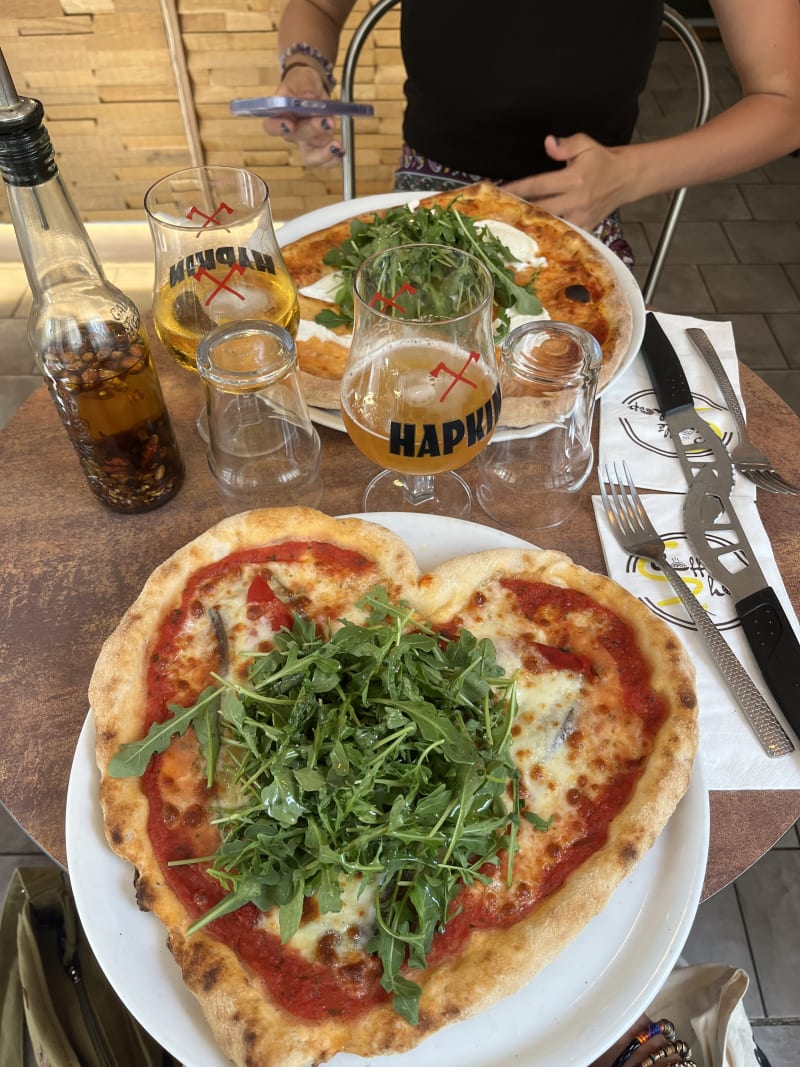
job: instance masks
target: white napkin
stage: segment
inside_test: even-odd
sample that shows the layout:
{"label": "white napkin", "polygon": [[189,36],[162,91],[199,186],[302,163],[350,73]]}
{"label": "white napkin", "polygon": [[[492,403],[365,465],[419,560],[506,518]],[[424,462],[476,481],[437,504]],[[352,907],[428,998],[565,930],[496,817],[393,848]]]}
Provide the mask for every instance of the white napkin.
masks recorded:
{"label": "white napkin", "polygon": [[[661,416],[649,374],[640,353],[625,373],[604,392],[600,401],[600,433],[599,466],[627,460],[637,487],[668,491],[685,490],[686,481],[667,427]],[[740,397],[738,365],[731,324],[658,313],[657,319],[675,348],[691,389],[696,410],[712,426],[729,449],[738,442],[735,424],[709,368],[686,334],[687,327],[698,327],[705,331],[715,348],[736,392]],[[747,478],[736,476],[731,498],[755,499],[757,489]]]}
{"label": "white napkin", "polygon": [[[800,789],[800,750],[776,759],[768,758],[714,665],[713,658],[663,574],[649,561],[627,555],[620,547],[608,525],[600,497],[592,497],[608,574],[670,624],[686,647],[696,668],[703,764],[710,790]],[[642,494],[642,501],[653,524],[667,544],[668,560],[686,577],[689,588],[697,596],[786,729],[787,724],[771,698],[739,622],[732,596],[708,575],[686,539],[682,520],[683,496],[674,494]],[[736,501],[736,512],[767,580],[775,591],[796,633],[800,633],[799,625],[773,557],[771,546],[754,502],[742,499]]]}

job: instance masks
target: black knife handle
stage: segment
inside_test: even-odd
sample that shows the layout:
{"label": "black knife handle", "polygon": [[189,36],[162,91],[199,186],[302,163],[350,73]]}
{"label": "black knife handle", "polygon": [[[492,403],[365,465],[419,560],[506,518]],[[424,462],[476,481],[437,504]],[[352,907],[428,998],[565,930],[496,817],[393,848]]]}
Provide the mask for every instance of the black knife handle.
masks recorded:
{"label": "black knife handle", "polygon": [[800,644],[773,589],[767,586],[736,603],[745,634],[771,692],[796,734],[800,735]]}
{"label": "black knife handle", "polygon": [[641,352],[653,384],[657,400],[663,414],[667,415],[675,411],[693,407],[693,398],[683,368],[673,347],[653,313],[647,312],[645,329],[641,348]]}

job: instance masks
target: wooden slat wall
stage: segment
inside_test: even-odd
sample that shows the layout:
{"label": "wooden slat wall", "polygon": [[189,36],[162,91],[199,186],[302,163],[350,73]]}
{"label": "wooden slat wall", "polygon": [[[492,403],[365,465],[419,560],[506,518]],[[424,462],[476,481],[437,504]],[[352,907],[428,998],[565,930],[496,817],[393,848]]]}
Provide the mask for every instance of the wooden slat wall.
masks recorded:
{"label": "wooden slat wall", "polygon": [[[0,7],[0,44],[19,93],[41,99],[62,174],[69,184],[81,215],[88,220],[142,220],[144,192],[157,178],[190,164],[190,153],[159,0],[2,0]],[[266,136],[259,120],[230,116],[230,99],[271,93],[278,81],[277,26],[284,0],[176,0],[203,150],[208,163],[245,166],[262,175],[269,184],[275,220],[284,220],[341,198],[341,169],[303,168],[296,152],[281,140]],[[399,10],[386,16],[362,50],[357,79],[356,98],[375,104],[375,118],[357,120],[358,195],[390,190],[401,141],[403,67],[399,49]],[[341,40],[340,60],[356,24],[371,4],[358,0]],[[6,200],[0,196],[0,222],[9,222]]]}

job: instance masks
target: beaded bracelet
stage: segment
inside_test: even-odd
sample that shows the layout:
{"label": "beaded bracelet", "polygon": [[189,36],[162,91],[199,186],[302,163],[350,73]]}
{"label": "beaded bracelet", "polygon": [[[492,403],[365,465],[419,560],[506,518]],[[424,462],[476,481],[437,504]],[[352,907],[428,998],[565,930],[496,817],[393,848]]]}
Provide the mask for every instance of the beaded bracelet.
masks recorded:
{"label": "beaded bracelet", "polygon": [[669,1020],[663,1019],[650,1024],[645,1030],[635,1035],[632,1041],[622,1051],[614,1061],[611,1067],[622,1067],[632,1057],[633,1053],[651,1038],[660,1034],[669,1042],[675,1041],[675,1027]]}
{"label": "beaded bracelet", "polygon": [[304,42],[295,42],[280,53],[279,60],[282,80],[292,65],[302,65],[301,63],[289,64],[288,60],[295,55],[305,56],[315,61],[322,69],[326,89],[330,93],[337,84],[333,74],[333,63],[316,48]]}

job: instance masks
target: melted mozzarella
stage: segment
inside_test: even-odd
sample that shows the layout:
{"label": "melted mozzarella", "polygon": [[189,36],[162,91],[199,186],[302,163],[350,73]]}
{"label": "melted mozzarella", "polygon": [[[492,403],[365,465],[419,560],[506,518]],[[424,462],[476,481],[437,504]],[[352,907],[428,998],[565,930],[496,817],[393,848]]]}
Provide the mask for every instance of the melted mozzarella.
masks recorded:
{"label": "melted mozzarella", "polygon": [[343,276],[338,270],[324,275],[310,285],[302,287],[299,292],[306,297],[329,303],[336,303],[336,293],[343,283]]}
{"label": "melted mozzarella", "polygon": [[506,265],[518,270],[528,267],[542,268],[547,266],[547,261],[540,253],[538,244],[535,239],[507,223],[496,220],[476,220],[476,227],[486,229],[498,239],[508,250],[513,258]]}
{"label": "melted mozzarella", "polygon": [[[375,929],[376,911],[375,906],[376,886],[356,879],[346,880],[343,875],[340,879],[342,890],[340,911],[322,914],[303,922],[286,944],[310,960],[316,959],[318,946],[322,938],[327,938],[329,947],[340,959],[355,951],[363,951]],[[273,908],[260,919],[261,928],[280,937],[278,908]]]}
{"label": "melted mozzarella", "polygon": [[312,321],[301,319],[298,327],[297,338],[298,341],[307,341],[313,338],[319,340],[333,342],[345,348],[349,348],[352,338],[352,334],[338,334],[324,326]]}
{"label": "melted mozzarella", "polygon": [[[516,270],[532,267],[542,268],[547,265],[547,259],[540,255],[538,243],[531,237],[507,223],[496,220],[476,220],[476,226],[488,230],[503,243],[510,253],[512,258],[506,265]],[[324,275],[309,285],[303,287],[298,291],[305,296],[325,303],[336,304],[336,293],[344,282],[341,272],[335,271]],[[406,205],[413,211],[419,206],[419,200]],[[308,339],[298,332],[298,340]],[[542,317],[548,317],[545,312]],[[334,338],[339,335],[331,334]]]}
{"label": "melted mozzarella", "polygon": [[544,307],[538,315],[524,314],[518,312],[512,307],[509,311],[508,315],[509,323],[509,331],[530,322],[548,320],[552,317]]}

